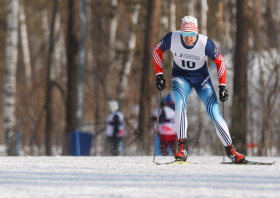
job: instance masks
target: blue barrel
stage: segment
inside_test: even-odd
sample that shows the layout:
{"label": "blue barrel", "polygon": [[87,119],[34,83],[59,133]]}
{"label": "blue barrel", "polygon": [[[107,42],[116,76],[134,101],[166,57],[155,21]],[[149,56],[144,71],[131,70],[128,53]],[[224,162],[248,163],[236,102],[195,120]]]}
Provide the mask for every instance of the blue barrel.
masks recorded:
{"label": "blue barrel", "polygon": [[75,156],[90,156],[90,152],[94,135],[90,133],[78,131],[73,131],[71,134],[71,140],[70,151],[70,155]]}

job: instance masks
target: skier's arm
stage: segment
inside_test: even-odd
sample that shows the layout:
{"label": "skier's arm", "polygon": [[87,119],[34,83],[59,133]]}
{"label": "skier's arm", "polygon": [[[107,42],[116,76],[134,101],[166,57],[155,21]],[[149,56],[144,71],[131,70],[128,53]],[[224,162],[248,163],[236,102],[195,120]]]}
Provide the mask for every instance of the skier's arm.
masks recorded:
{"label": "skier's arm", "polygon": [[163,59],[162,56],[164,52],[165,51],[169,49],[170,49],[171,43],[171,39],[172,31],[165,36],[165,37],[160,40],[158,44],[154,47],[153,54],[154,63],[155,67],[156,75],[160,75],[161,73],[163,76],[162,63]]}
{"label": "skier's arm", "polygon": [[208,38],[205,50],[205,54],[210,57],[212,61],[216,64],[217,68],[218,78],[219,82],[219,86],[224,85],[222,86],[226,86],[226,69],[224,59],[222,55],[217,48],[213,42],[209,39]]}

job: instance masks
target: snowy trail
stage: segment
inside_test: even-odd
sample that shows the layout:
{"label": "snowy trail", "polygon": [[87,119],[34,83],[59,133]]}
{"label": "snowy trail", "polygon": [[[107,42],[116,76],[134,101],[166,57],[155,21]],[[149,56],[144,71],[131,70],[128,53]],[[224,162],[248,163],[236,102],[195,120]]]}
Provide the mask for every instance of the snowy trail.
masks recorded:
{"label": "snowy trail", "polygon": [[[222,157],[218,157],[206,156],[202,157],[190,156],[188,161],[199,163],[194,165],[168,165],[158,166],[152,163],[152,156],[147,157],[0,157],[0,198],[29,197],[40,198],[51,197],[51,198],[62,197],[68,198],[87,197],[176,197],[280,197],[280,157],[248,157],[248,160],[271,162],[275,161],[275,164],[271,166],[259,166],[221,165]],[[173,157],[156,157],[156,161],[163,162],[173,161]]]}

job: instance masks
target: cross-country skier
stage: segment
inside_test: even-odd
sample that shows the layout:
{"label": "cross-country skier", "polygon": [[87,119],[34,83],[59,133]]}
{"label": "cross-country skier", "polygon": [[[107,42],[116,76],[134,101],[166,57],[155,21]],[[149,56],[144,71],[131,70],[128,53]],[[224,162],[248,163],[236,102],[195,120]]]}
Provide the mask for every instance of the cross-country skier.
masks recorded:
{"label": "cross-country skier", "polygon": [[119,111],[119,104],[116,100],[112,100],[110,101],[109,102],[109,106],[111,113],[108,117],[108,120],[106,130],[107,139],[111,155],[116,156],[120,155],[119,150],[119,146],[124,134],[124,118],[123,114]]}
{"label": "cross-country skier", "polygon": [[[167,156],[168,154],[168,150],[169,146],[172,153],[174,155],[176,154],[177,136],[177,134],[175,128],[175,110],[170,107],[166,105],[166,99],[162,97],[161,103],[161,107],[160,109],[158,130],[160,137],[160,149],[163,156]],[[152,119],[155,123],[157,120],[158,112],[158,108],[157,107],[154,111]],[[156,123],[154,128],[156,129]]]}
{"label": "cross-country skier", "polygon": [[226,153],[231,160],[236,163],[240,163],[245,161],[245,156],[236,152],[235,148],[233,146],[228,127],[220,112],[217,97],[208,72],[206,59],[206,55],[210,57],[213,62],[217,65],[217,69],[219,82],[219,97],[220,101],[225,102],[228,98],[228,93],[226,87],[226,70],[223,57],[212,41],[205,36],[198,33],[197,19],[191,16],[186,16],[182,18],[181,30],[168,33],[165,37],[160,40],[158,44],[154,48],[153,55],[156,74],[156,86],[158,90],[162,90],[166,87],[162,67],[162,55],[166,50],[170,49],[173,54],[172,87],[172,91],[175,103],[175,126],[179,143],[178,152],[175,156],[175,160],[186,161],[188,156],[187,133],[187,128],[188,124],[186,114],[187,109],[188,97],[193,87],[204,104],[212,122],[214,123],[217,134],[226,149]]}

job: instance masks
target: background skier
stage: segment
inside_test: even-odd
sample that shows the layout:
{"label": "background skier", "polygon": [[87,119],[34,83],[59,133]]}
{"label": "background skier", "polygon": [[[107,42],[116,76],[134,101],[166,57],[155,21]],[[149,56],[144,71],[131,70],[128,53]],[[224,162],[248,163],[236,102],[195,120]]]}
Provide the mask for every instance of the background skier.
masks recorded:
{"label": "background skier", "polygon": [[[162,98],[160,111],[159,122],[158,130],[160,138],[160,149],[163,156],[167,156],[168,154],[168,148],[170,147],[172,154],[174,155],[176,154],[177,138],[177,133],[175,129],[175,110],[170,107],[166,105],[166,98]],[[153,116],[153,121],[157,121],[158,109],[157,107],[154,111]],[[155,123],[155,127],[156,129],[156,125]]]}
{"label": "background skier", "polygon": [[117,101],[116,100],[113,100],[109,101],[109,106],[111,113],[108,117],[108,119],[106,131],[108,145],[111,155],[116,156],[117,156],[120,154],[119,150],[120,141],[121,143],[124,133],[124,118],[123,114],[119,111],[119,105]]}

